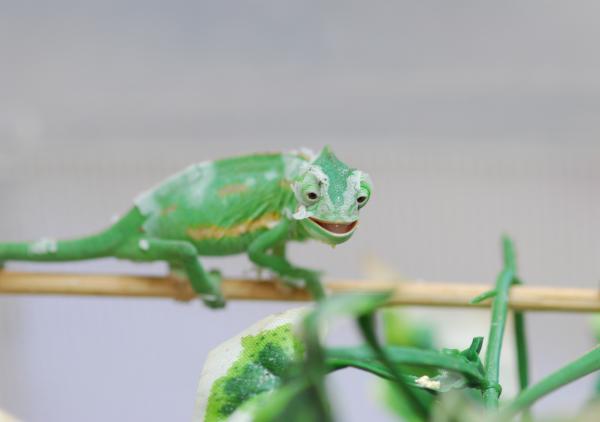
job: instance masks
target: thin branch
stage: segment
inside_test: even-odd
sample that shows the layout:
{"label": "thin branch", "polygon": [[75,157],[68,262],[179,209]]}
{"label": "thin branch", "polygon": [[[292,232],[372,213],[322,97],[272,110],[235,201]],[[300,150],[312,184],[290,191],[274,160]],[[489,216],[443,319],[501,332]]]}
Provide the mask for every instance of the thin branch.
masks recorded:
{"label": "thin branch", "polygon": [[[0,294],[101,296],[170,298],[184,301],[195,300],[197,296],[187,283],[166,277],[148,276],[84,274],[38,273],[0,271]],[[401,282],[370,280],[333,280],[326,284],[326,288],[330,293],[377,291],[393,291],[389,305],[407,305],[480,308],[490,306],[490,300],[473,305],[469,302],[472,298],[490,290],[490,285],[417,281]],[[509,307],[518,310],[586,312],[600,312],[600,293],[595,289],[572,288],[534,287],[530,286],[513,286],[510,291]],[[227,299],[243,300],[296,301],[309,301],[309,295],[303,290],[287,288],[280,283],[272,280],[259,281],[251,279],[230,278],[223,281],[223,291]]]}
{"label": "thin branch", "polygon": [[491,321],[487,347],[485,365],[487,385],[483,392],[484,401],[488,409],[494,409],[498,407],[498,402],[501,391],[499,383],[500,359],[508,310],[509,294],[515,275],[516,268],[514,248],[510,239],[505,237],[503,240],[504,260],[504,268],[499,275],[497,280],[491,313]]}
{"label": "thin branch", "polygon": [[[519,387],[520,393],[529,386],[529,362],[527,340],[525,318],[525,313],[521,311],[514,312],[513,324],[515,336],[515,342],[517,359],[517,363],[519,382]],[[533,421],[533,416],[530,409],[526,409],[521,420],[523,422],[529,422]]]}
{"label": "thin branch", "polygon": [[499,420],[506,421],[521,411],[528,408],[538,400],[544,396],[572,382],[593,372],[600,370],[600,348],[597,347],[576,360],[549,375],[537,383],[526,389],[521,393],[501,411]]}

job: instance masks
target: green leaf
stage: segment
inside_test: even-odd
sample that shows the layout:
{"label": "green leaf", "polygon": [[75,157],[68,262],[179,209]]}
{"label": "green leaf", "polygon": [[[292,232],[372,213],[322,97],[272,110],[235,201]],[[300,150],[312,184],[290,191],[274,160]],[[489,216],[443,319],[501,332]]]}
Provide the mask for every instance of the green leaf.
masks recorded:
{"label": "green leaf", "polygon": [[308,314],[303,322],[304,332],[303,338],[306,357],[301,371],[288,378],[286,382],[279,385],[277,390],[268,395],[258,395],[240,407],[239,412],[252,415],[253,420],[266,422],[276,420],[295,421],[302,422],[308,420],[331,420],[328,398],[325,390],[324,379],[329,370],[325,363],[325,355],[320,340],[323,325],[333,318],[341,316],[358,316],[370,313],[386,302],[389,297],[389,293],[351,293],[331,296],[317,303],[313,311]]}
{"label": "green leaf", "polygon": [[328,416],[319,406],[314,404],[319,400],[316,398],[317,392],[301,378],[289,382],[267,397],[263,397],[258,404],[252,420],[256,422],[266,422],[279,421],[294,422],[317,421],[327,420]]}
{"label": "green leaf", "polygon": [[199,385],[195,417],[196,421],[216,422],[225,420],[238,411],[251,412],[252,407],[248,404],[262,396],[266,395],[282,386],[287,378],[291,376],[304,355],[304,345],[296,331],[306,313],[305,309],[294,309],[281,314],[265,318],[242,333],[222,344],[211,352],[205,364]]}
{"label": "green leaf", "polygon": [[434,349],[433,332],[430,326],[422,323],[418,323],[414,321],[404,312],[400,309],[396,308],[394,309],[384,309],[381,313],[382,317],[383,333],[386,344],[391,345],[398,346],[415,347],[421,349]]}
{"label": "green leaf", "polygon": [[529,387],[523,391],[506,407],[501,412],[501,416],[507,419],[528,408],[541,398],[546,395],[572,382],[593,372],[600,370],[600,346],[599,346],[555,372],[549,375],[537,383]]}
{"label": "green leaf", "polygon": [[[383,348],[390,361],[397,366],[410,365],[416,368],[421,368],[422,372],[416,372],[410,377],[404,377],[410,380],[414,386],[421,386],[414,381],[426,374],[429,378],[441,377],[448,372],[460,374],[467,384],[461,386],[461,388],[467,385],[475,387],[481,384],[485,378],[479,361],[472,362],[467,359],[462,352],[450,350],[437,351],[393,346],[388,346]],[[387,379],[393,379],[392,375],[379,360],[371,348],[364,346],[354,347],[328,348],[326,352],[326,362],[331,371],[347,367],[353,367],[365,370]],[[451,378],[446,376],[443,381],[448,382]]]}
{"label": "green leaf", "polygon": [[[409,422],[423,422],[423,419],[415,414],[411,403],[409,397],[405,396],[400,396],[395,389],[392,389],[391,382],[387,381],[385,383],[381,383],[376,386],[376,394],[387,406],[394,414],[400,417],[402,421]],[[419,398],[420,401],[428,404],[428,407],[433,407],[435,397],[425,390],[415,388],[412,393]]]}
{"label": "green leaf", "polygon": [[324,320],[340,316],[352,316],[356,317],[370,313],[385,304],[391,296],[391,292],[368,292],[364,293],[348,293],[333,295],[320,303],[314,311],[320,320]]}

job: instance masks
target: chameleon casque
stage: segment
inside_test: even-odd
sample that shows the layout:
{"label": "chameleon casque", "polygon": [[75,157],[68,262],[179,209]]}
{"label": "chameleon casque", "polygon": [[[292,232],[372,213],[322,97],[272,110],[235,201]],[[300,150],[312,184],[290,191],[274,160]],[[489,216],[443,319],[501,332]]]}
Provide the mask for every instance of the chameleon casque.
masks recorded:
{"label": "chameleon casque", "polygon": [[132,208],[109,228],[97,234],[78,239],[58,241],[43,239],[36,242],[0,243],[0,264],[7,261],[33,261],[52,262],[111,257],[136,261],[167,261],[174,272],[184,273],[194,289],[209,307],[223,307],[225,303],[220,287],[221,277],[219,271],[205,271],[197,256],[222,256],[246,252],[252,263],[275,272],[283,281],[294,283],[303,282],[317,300],[324,295],[317,271],[294,266],[285,257],[285,246],[287,241],[302,241],[311,238],[333,245],[347,241],[357,229],[360,208],[368,203],[373,186],[367,173],[351,168],[338,159],[327,146],[316,157],[308,153],[287,153],[257,154],[200,163],[191,166],[137,197]]}

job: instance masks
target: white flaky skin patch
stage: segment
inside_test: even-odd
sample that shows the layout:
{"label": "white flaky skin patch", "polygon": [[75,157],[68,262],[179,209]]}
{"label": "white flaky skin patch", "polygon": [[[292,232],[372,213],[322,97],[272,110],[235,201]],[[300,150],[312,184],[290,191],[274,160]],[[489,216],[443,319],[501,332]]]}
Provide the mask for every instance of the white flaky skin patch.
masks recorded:
{"label": "white flaky skin patch", "polygon": [[300,148],[293,150],[290,151],[290,154],[296,156],[300,157],[310,162],[314,161],[317,157],[317,155],[314,151],[309,148],[305,147],[300,147]]}
{"label": "white flaky skin patch", "polygon": [[215,168],[213,163],[209,161],[200,162],[189,166],[182,171],[170,177],[162,183],[140,194],[134,199],[134,203],[142,215],[147,216],[161,211],[161,207],[156,198],[163,189],[168,190],[173,186],[194,185],[194,190],[190,194],[190,202],[201,202],[204,198],[207,190],[214,181],[216,174]]}
{"label": "white flaky skin patch", "polygon": [[310,166],[310,161],[306,161],[306,157],[296,154],[292,153],[283,155],[284,175],[285,179],[290,181],[295,179],[306,172]]}
{"label": "white flaky skin patch", "polygon": [[[210,352],[205,362],[200,378],[197,391],[193,422],[204,422],[205,412],[207,407],[211,389],[215,381],[224,376],[235,361],[239,359],[243,350],[241,342],[242,338],[248,336],[254,336],[262,331],[271,330],[286,324],[290,324],[298,331],[304,317],[310,310],[310,306],[292,309],[278,314],[271,315],[259,321],[241,333],[221,344]],[[243,415],[233,415],[239,418]],[[245,419],[235,419],[240,421]]]}
{"label": "white flaky skin patch", "polygon": [[146,239],[140,239],[138,243],[139,248],[143,251],[148,251],[150,248],[150,244],[148,240]]}
{"label": "white flaky skin patch", "polygon": [[[329,179],[327,175],[323,171],[320,166],[310,165],[307,169],[303,174],[310,173],[314,175],[316,179],[320,182],[322,194],[327,191],[329,184]],[[298,200],[302,202],[302,184],[299,182],[295,182],[292,186],[294,192]]]}
{"label": "white flaky skin patch", "polygon": [[58,250],[58,245],[56,240],[48,238],[43,238],[33,243],[29,248],[30,253],[37,255],[42,255],[56,253]]}
{"label": "white flaky skin patch", "polygon": [[277,171],[273,170],[269,171],[264,174],[265,179],[268,181],[274,180],[279,177],[279,173]]}
{"label": "white flaky skin patch", "polygon": [[[315,178],[319,181],[321,192],[320,191],[319,211],[322,215],[333,210],[333,205],[331,200],[328,195],[329,179],[320,166],[314,165],[310,165],[305,172],[313,174]],[[297,181],[291,185],[297,200],[300,204],[293,216],[294,219],[301,220],[313,216],[313,213],[307,211],[304,205],[301,204],[305,201],[302,196],[303,193],[302,188],[302,183]]]}
{"label": "white flaky skin patch", "polygon": [[431,379],[429,376],[425,375],[415,380],[416,384],[420,386],[421,387],[433,390],[439,390],[441,387],[441,383],[440,381]]}
{"label": "white flaky skin patch", "polygon": [[312,213],[308,211],[304,205],[299,205],[298,208],[295,213],[292,214],[292,218],[296,220],[302,220],[307,218],[313,215]]}
{"label": "white flaky skin patch", "polygon": [[317,179],[321,183],[322,189],[323,191],[327,191],[327,190],[329,186],[329,178],[325,173],[320,166],[316,165],[311,165],[308,170],[308,172],[312,173]]}
{"label": "white flaky skin patch", "polygon": [[346,189],[344,195],[343,209],[347,210],[354,204],[356,203],[356,199],[357,195],[360,191],[362,178],[363,178],[363,172],[359,170],[355,170],[348,176],[347,181]]}

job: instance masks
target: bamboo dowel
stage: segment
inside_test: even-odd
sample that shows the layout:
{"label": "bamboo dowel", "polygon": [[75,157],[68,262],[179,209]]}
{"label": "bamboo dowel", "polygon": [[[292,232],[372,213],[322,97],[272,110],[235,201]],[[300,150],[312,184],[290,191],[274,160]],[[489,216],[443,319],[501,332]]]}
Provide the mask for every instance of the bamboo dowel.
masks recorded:
{"label": "bamboo dowel", "polygon": [[[0,271],[0,294],[52,295],[113,296],[138,297],[160,297],[186,301],[192,300],[198,297],[187,283],[168,277],[121,275],[70,274],[62,273],[36,273]],[[326,289],[332,293],[352,292],[393,291],[389,304],[449,307],[485,307],[490,305],[489,299],[476,306],[469,303],[472,298],[490,289],[490,285],[417,281],[403,282],[396,282],[369,280],[339,280],[326,283]],[[517,310],[545,311],[600,312],[600,292],[593,289],[516,286],[511,289],[510,298],[510,307]],[[223,281],[222,289],[226,298],[240,300],[303,301],[309,300],[309,296],[304,290],[287,288],[277,281],[271,280],[260,281],[251,279],[230,278]]]}

